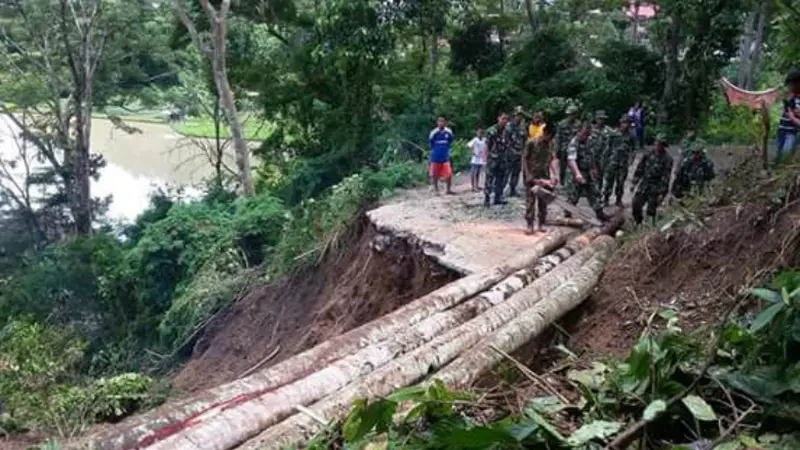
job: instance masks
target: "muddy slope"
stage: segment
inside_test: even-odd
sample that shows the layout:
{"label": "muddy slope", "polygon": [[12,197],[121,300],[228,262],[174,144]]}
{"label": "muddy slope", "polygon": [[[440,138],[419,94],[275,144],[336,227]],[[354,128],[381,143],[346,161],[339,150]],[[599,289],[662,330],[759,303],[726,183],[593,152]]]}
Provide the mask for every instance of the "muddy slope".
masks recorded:
{"label": "muddy slope", "polygon": [[648,313],[655,307],[669,305],[677,307],[684,326],[693,327],[715,323],[735,298],[741,288],[767,282],[775,271],[800,265],[800,184],[785,177],[781,180],[769,179],[754,183],[728,198],[723,193],[701,222],[677,223],[668,230],[643,235],[625,245],[606,269],[605,274],[595,293],[579,312],[580,317],[570,326],[571,344],[574,348],[600,353],[624,355],[641,332],[646,322]]}
{"label": "muddy slope", "polygon": [[233,380],[280,347],[280,351],[263,368],[273,365],[336,335],[390,312],[409,302],[458,278],[456,274],[438,266],[404,240],[378,234],[365,217],[353,230],[337,251],[330,252],[317,267],[304,270],[277,283],[257,288],[216,318],[196,345],[191,359],[174,379],[174,388],[186,392],[192,392]]}

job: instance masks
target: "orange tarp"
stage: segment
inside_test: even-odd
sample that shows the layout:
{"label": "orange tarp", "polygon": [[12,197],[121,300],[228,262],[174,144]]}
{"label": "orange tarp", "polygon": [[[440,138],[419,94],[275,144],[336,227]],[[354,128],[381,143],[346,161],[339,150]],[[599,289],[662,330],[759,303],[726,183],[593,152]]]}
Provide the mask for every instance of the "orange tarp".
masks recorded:
{"label": "orange tarp", "polygon": [[725,91],[728,103],[732,105],[746,104],[753,109],[760,109],[764,105],[768,108],[777,102],[781,97],[781,93],[778,88],[761,91],[750,91],[739,88],[723,77],[721,83]]}

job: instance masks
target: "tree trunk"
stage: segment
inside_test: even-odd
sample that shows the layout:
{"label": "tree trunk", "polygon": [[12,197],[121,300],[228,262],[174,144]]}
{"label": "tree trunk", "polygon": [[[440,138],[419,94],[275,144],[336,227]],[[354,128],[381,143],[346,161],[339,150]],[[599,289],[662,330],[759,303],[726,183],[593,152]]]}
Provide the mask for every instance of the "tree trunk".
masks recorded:
{"label": "tree trunk", "polygon": [[[599,278],[605,262],[613,250],[613,239],[607,236],[572,257],[546,276],[539,279],[504,302],[472,320],[440,336],[430,343],[410,353],[403,356],[310,407],[315,413],[326,420],[345,417],[354,401],[359,398],[373,399],[390,394],[395,389],[415,383],[480,342],[486,335],[495,331],[508,322],[522,315],[540,301],[548,303],[540,309],[549,317],[560,317],[581,301],[574,301],[574,296],[587,296],[595,284],[587,284]],[[245,450],[280,448],[305,443],[307,438],[322,429],[323,425],[303,414],[297,414],[268,430],[239,448]],[[218,424],[218,431],[225,427],[241,427],[240,424],[230,422],[226,425]],[[207,433],[202,439],[213,439],[217,434]],[[570,294],[570,298],[564,302],[560,295]],[[225,449],[224,445],[214,448]]]}
{"label": "tree trunk", "polygon": [[66,151],[74,151],[73,166],[74,195],[73,199],[72,212],[77,234],[86,236],[92,233],[92,210],[90,186],[91,119],[93,95],[93,46],[91,29],[82,33],[79,52],[80,60],[75,62],[77,79],[75,81],[79,87],[76,91],[74,100],[76,109],[76,131],[75,148]]}
{"label": "tree trunk", "polygon": [[746,85],[750,76],[751,71],[753,40],[754,42],[754,29],[759,10],[749,13],[745,22],[740,44],[739,55],[740,61],[737,80],[737,85],[745,89],[749,89]]}
{"label": "tree trunk", "polygon": [[669,27],[666,53],[665,84],[658,117],[660,122],[668,120],[669,116],[668,112],[675,101],[674,97],[678,74],[678,67],[679,63],[678,58],[680,42],[681,22],[680,15],[676,10],[671,17],[671,22]]}
{"label": "tree trunk", "polygon": [[[553,323],[582,303],[590,294],[602,275],[602,271],[611,255],[610,252],[596,254],[574,277],[551,293],[547,299],[539,302],[489,337],[481,340],[480,344],[470,349],[435,375],[434,378],[441,380],[450,388],[461,389],[471,386],[483,374],[499,363],[503,357],[491,347],[495,347],[507,353],[512,353],[542,333]],[[613,240],[609,236],[600,242],[611,242],[613,247]],[[557,301],[547,301],[552,299]]]}
{"label": "tree trunk", "polygon": [[236,106],[233,91],[229,82],[226,57],[227,31],[227,17],[223,17],[221,13],[216,13],[214,28],[214,45],[213,68],[215,82],[219,95],[231,132],[240,184],[244,196],[252,196],[256,193],[252,178],[252,172],[249,152]]}
{"label": "tree trunk", "polygon": [[251,376],[208,390],[182,402],[167,405],[154,411],[138,416],[119,426],[89,438],[91,449],[118,450],[140,447],[144,448],[159,440],[181,431],[201,415],[218,408],[229,408],[244,399],[252,399],[306,376],[318,369],[355,352],[364,347],[398,334],[438,312],[446,310],[491,287],[516,271],[534,264],[538,259],[563,245],[575,232],[569,229],[557,228],[543,236],[532,249],[503,265],[488,271],[467,276],[447,285],[412,302],[389,314],[322,343],[313,348]]}
{"label": "tree trunk", "polygon": [[214,149],[215,153],[214,168],[217,188],[221,190],[223,187],[223,181],[222,170],[224,154],[223,149],[221,133],[221,126],[220,101],[218,96],[215,96],[215,102],[213,112],[213,116],[215,132],[215,147]]}
{"label": "tree trunk", "polygon": [[525,0],[526,11],[530,27],[532,32],[534,32],[537,30],[538,26],[535,13],[534,14],[533,0]]}
{"label": "tree trunk", "polygon": [[764,42],[765,38],[766,26],[771,16],[772,2],[769,0],[762,0],[760,7],[758,22],[756,27],[755,36],[752,53],[751,53],[749,69],[745,83],[742,87],[748,90],[756,90],[755,76],[760,66]]}

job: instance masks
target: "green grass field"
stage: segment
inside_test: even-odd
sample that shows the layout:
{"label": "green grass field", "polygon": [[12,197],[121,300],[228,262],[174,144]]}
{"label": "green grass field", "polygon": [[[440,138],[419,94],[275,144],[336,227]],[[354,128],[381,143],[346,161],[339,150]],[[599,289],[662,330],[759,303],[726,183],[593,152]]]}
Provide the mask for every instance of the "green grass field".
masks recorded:
{"label": "green grass field", "polygon": [[[174,131],[182,135],[192,137],[215,138],[215,128],[213,119],[209,117],[187,117],[184,122],[170,124]],[[159,123],[166,124],[163,115],[157,111],[138,111],[133,113],[117,108],[110,108],[103,112],[98,112],[92,115],[96,118],[105,119],[111,114],[118,116],[126,122],[133,123]],[[243,114],[243,121],[245,140],[259,141],[267,139],[274,130],[274,125],[253,115]],[[220,131],[222,138],[227,139],[231,137],[230,129],[224,124]]]}

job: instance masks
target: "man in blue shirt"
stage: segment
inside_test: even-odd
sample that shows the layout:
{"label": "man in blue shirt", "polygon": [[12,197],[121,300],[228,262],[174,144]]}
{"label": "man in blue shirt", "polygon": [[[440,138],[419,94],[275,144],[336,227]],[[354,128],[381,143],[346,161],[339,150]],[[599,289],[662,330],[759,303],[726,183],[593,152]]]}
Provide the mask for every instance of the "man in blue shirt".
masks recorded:
{"label": "man in blue shirt", "polygon": [[431,150],[429,173],[431,180],[432,187],[437,194],[439,193],[439,180],[443,178],[446,183],[446,193],[452,195],[451,185],[452,177],[452,170],[450,162],[450,155],[452,144],[454,140],[453,132],[447,126],[447,122],[445,118],[441,116],[437,118],[437,127],[432,130],[429,136],[429,142]]}
{"label": "man in blue shirt", "polygon": [[780,120],[777,137],[777,147],[776,164],[781,162],[784,158],[789,157],[793,154],[797,143],[798,130],[800,130],[800,71],[794,70],[787,76],[786,81],[789,92],[788,96],[784,103],[783,113]]}

